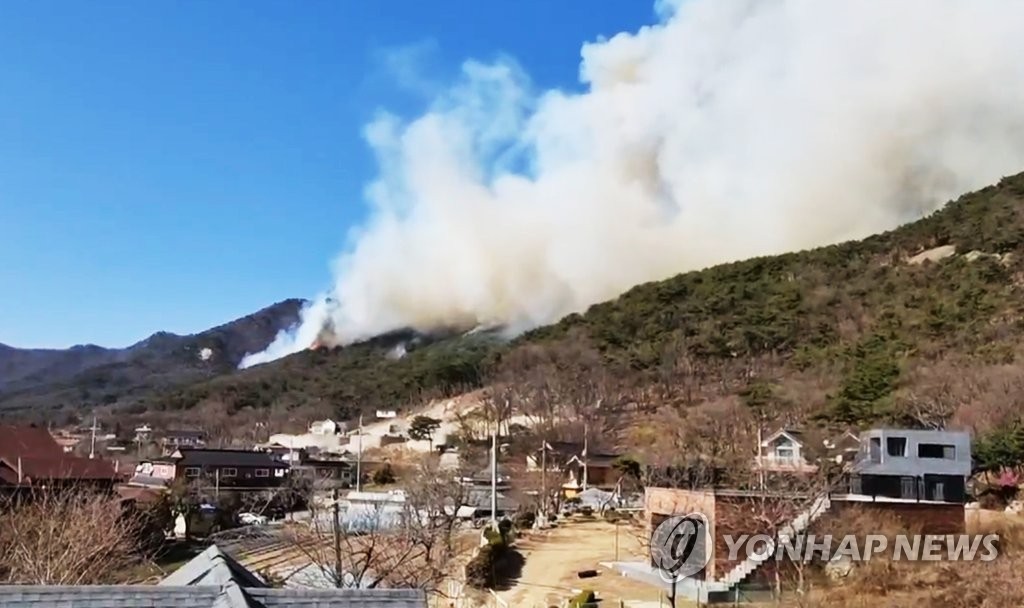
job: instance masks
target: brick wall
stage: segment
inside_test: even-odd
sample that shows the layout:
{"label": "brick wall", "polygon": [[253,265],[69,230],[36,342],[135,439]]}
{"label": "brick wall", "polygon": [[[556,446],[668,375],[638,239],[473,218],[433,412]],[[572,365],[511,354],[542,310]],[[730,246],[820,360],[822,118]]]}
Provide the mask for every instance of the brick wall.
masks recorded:
{"label": "brick wall", "polygon": [[[645,515],[647,530],[647,538],[651,538],[654,528],[668,517],[675,515],[686,515],[692,513],[702,513],[707,517],[710,528],[709,533],[714,537],[715,515],[715,496],[713,492],[707,491],[649,487],[645,491]],[[710,579],[715,576],[713,562],[702,574]]]}

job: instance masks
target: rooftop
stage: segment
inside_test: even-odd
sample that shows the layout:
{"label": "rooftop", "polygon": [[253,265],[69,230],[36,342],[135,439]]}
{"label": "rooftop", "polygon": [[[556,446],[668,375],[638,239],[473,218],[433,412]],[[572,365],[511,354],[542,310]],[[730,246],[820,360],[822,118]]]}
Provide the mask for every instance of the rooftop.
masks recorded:
{"label": "rooftop", "polygon": [[275,455],[264,451],[245,450],[209,449],[203,448],[179,448],[172,456],[180,466],[229,466],[276,468],[287,468],[288,466]]}
{"label": "rooftop", "polygon": [[269,588],[262,580],[219,549],[215,544],[155,586],[132,585],[116,586],[46,586],[26,585],[0,586],[0,605],[9,608],[292,608],[427,608],[426,595],[421,589],[332,589],[326,590]]}
{"label": "rooftop", "polygon": [[111,462],[99,459],[90,459],[72,456],[66,453],[46,428],[34,426],[0,425],[0,482],[11,484],[34,480],[49,479],[87,479],[91,480],[114,479],[115,471]]}

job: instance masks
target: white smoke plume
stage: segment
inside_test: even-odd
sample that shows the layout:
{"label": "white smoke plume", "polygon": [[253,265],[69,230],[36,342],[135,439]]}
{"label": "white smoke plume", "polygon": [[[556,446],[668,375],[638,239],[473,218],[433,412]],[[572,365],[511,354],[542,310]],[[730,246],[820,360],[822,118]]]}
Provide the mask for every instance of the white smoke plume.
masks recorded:
{"label": "white smoke plume", "polygon": [[920,216],[958,194],[1024,169],[1024,3],[1008,0],[901,0],[897,2],[848,2],[816,0],[691,0],[658,4],[659,24],[582,46],[582,93],[534,90],[526,74],[510,60],[464,63],[460,80],[423,115],[408,122],[385,114],[366,128],[366,138],[379,159],[380,175],[365,191],[373,213],[336,264],[334,287],[305,312],[300,326],[242,364],[262,363],[310,346],[328,322],[327,343],[342,344],[400,327],[427,328],[505,324],[521,330],[613,297],[634,284],[717,263],[862,237]]}

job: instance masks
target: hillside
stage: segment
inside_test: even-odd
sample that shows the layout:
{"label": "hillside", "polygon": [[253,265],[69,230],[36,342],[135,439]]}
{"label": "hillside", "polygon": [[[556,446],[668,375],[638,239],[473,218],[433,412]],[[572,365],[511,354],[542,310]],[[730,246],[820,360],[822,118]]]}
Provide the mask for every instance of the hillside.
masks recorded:
{"label": "hillside", "polygon": [[0,344],[0,410],[50,409],[58,407],[78,408],[117,403],[159,388],[190,384],[213,376],[232,372],[245,354],[263,349],[279,331],[296,323],[303,300],[292,299],[280,302],[250,315],[194,335],[182,336],[164,332],[159,332],[127,348],[113,349],[91,345],[77,346],[67,349],[20,349]]}
{"label": "hillside", "polygon": [[[726,264],[635,287],[623,295],[508,342],[491,335],[418,336],[398,333],[341,349],[306,352],[248,370],[203,378],[188,385],[165,383],[119,390],[115,381],[105,384],[104,400],[132,412],[177,416],[192,409],[236,415],[270,408],[293,420],[312,413],[348,418],[381,405],[401,407],[431,397],[457,393],[500,378],[526,382],[548,381],[552,375],[566,374],[574,386],[586,385],[597,374],[633,388],[662,384],[698,384],[697,392],[684,400],[688,405],[728,397],[757,408],[767,417],[794,424],[813,418],[835,424],[865,425],[882,420],[928,425],[955,419],[981,432],[1016,420],[1016,409],[970,417],[989,402],[1014,403],[1024,396],[1024,380],[1016,380],[1015,365],[1024,348],[1021,291],[1024,263],[1024,178],[1023,173],[955,200],[933,215],[872,238],[805,251]],[[67,391],[91,390],[81,375],[67,385]]]}
{"label": "hillside", "polygon": [[[819,412],[849,423],[893,414],[893,395],[922,388],[930,364],[940,364],[964,374],[990,374],[1015,361],[1022,344],[1021,279],[1024,266],[1024,173],[958,199],[931,216],[869,239],[806,251],[727,264],[635,287],[620,297],[521,336],[509,345],[489,336],[453,336],[409,348],[403,359],[386,357],[396,344],[383,339],[332,351],[305,352],[277,362],[174,391],[145,397],[145,408],[176,410],[212,403],[229,411],[278,405],[285,409],[313,402],[343,418],[380,405],[404,405],[428,395],[447,394],[478,386],[500,370],[494,364],[511,352],[532,348],[557,348],[584,335],[609,366],[640,381],[663,368],[667,352],[703,363],[710,377],[741,365],[770,370],[769,379],[783,395],[791,383],[814,378],[815,391],[805,399]],[[919,263],[913,257],[928,251],[935,259],[953,250],[954,256]]]}

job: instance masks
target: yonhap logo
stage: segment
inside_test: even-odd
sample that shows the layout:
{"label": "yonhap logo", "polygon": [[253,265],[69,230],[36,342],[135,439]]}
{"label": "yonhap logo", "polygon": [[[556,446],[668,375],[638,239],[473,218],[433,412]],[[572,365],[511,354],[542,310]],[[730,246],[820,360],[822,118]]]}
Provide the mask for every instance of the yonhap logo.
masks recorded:
{"label": "yonhap logo", "polygon": [[711,554],[708,545],[708,519],[701,513],[692,513],[687,515],[669,517],[659,524],[653,532],[651,540],[651,552],[653,563],[663,578],[668,581],[677,580],[692,576],[703,570],[710,560]]}

